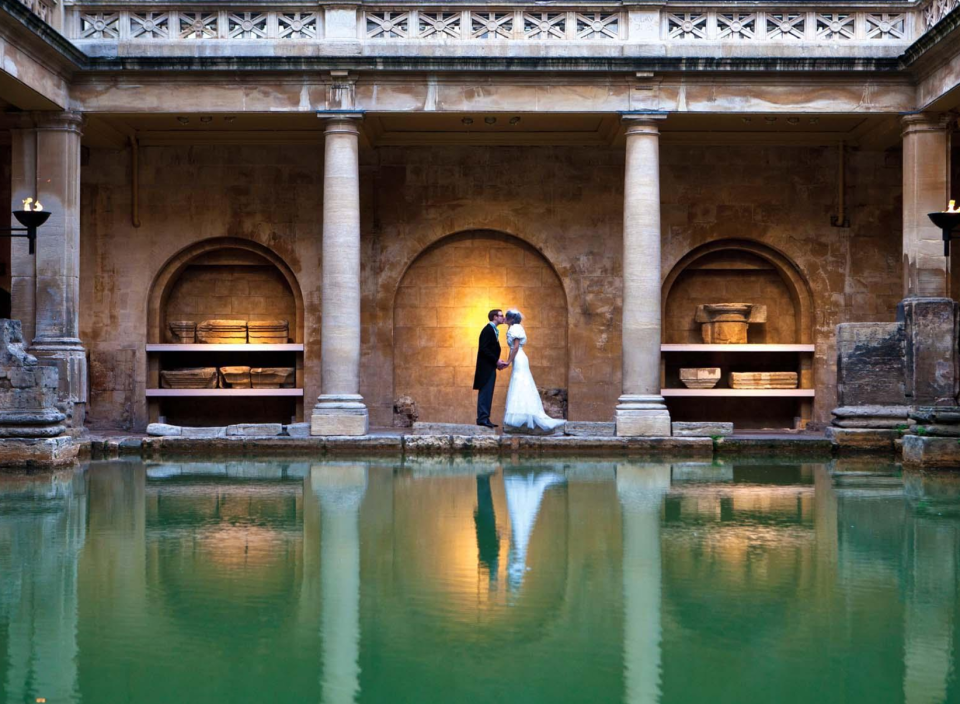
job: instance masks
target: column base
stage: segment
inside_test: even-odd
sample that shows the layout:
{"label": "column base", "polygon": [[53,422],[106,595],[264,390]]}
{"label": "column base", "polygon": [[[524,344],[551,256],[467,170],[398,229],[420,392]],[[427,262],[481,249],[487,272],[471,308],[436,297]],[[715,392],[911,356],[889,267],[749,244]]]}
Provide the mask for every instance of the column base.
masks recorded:
{"label": "column base", "polygon": [[347,395],[320,395],[312,413],[310,435],[315,436],[358,436],[367,435],[369,431],[369,422],[368,411],[362,400],[362,396],[354,394]]}
{"label": "column base", "polygon": [[37,358],[41,365],[57,368],[59,376],[58,405],[67,416],[67,426],[75,428],[83,428],[86,402],[88,394],[87,385],[86,352],[80,340],[75,338],[35,338],[28,351]]}
{"label": "column base", "polygon": [[616,434],[620,437],[635,437],[639,436],[648,437],[667,437],[671,435],[671,419],[663,397],[654,395],[624,395],[619,398],[619,403],[616,410]]}

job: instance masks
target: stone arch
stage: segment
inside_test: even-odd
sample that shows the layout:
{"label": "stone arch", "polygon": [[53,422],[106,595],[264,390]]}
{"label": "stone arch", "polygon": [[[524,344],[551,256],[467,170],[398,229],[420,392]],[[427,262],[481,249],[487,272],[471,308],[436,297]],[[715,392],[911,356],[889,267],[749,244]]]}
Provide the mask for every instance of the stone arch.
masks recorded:
{"label": "stone arch", "polygon": [[[518,237],[489,229],[453,233],[431,244],[413,258],[399,279],[393,303],[393,337],[394,397],[409,396],[417,403],[422,421],[474,423],[476,412],[476,393],[472,390],[477,339],[491,308],[519,307],[524,313],[529,340],[526,349],[531,359],[531,368],[539,388],[568,390],[567,340],[568,314],[566,293],[557,271],[542,253]],[[494,416],[501,419],[510,372],[499,374],[494,401]],[[505,345],[505,332],[501,332],[501,344]]]}
{"label": "stone arch", "polygon": [[160,268],[151,285],[147,303],[147,343],[161,343],[165,341],[165,312],[171,294],[187,268],[205,257],[233,251],[249,258],[263,260],[264,265],[271,265],[277,270],[289,289],[294,305],[294,318],[291,322],[290,333],[294,342],[302,343],[304,339],[304,312],[303,295],[295,274],[284,260],[269,248],[250,240],[232,237],[210,238],[187,246],[174,255]]}
{"label": "stone arch", "polygon": [[[766,285],[766,294],[774,304],[778,298],[787,297],[792,305],[793,326],[786,327],[778,320],[779,330],[772,341],[806,344],[813,343],[814,303],[812,291],[806,278],[796,264],[783,253],[767,245],[750,240],[726,239],[707,243],[692,250],[678,261],[663,282],[661,304],[664,318],[663,342],[679,342],[686,340],[672,339],[685,331],[689,335],[693,327],[683,328],[688,321],[671,320],[677,292],[699,265],[704,272],[711,265],[714,272],[742,267],[741,271],[753,270],[757,273],[742,279],[755,279],[757,291],[747,295],[757,297],[757,301],[749,300],[743,302],[765,302],[760,291]],[[765,281],[760,272],[765,269],[776,276]],[[716,295],[724,296],[743,297],[736,291],[723,292]]]}

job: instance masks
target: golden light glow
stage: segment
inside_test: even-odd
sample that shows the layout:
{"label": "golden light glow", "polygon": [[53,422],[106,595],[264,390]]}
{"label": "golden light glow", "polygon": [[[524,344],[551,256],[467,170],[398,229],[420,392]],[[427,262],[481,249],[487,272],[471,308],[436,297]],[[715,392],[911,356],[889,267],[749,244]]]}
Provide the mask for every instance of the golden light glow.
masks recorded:
{"label": "golden light glow", "polygon": [[23,200],[23,209],[27,211],[34,211],[38,212],[43,210],[43,207],[39,201],[39,200],[34,201],[33,197],[29,197]]}
{"label": "golden light glow", "polygon": [[960,209],[956,205],[956,200],[950,200],[947,209],[943,212],[950,213],[960,213]]}

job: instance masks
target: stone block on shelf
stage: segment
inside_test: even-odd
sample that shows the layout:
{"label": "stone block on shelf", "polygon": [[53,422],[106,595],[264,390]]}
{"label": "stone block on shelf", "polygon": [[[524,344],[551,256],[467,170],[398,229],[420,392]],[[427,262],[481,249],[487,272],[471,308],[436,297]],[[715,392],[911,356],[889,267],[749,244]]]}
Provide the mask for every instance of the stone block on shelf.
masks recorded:
{"label": "stone block on shelf", "polygon": [[767,315],[766,306],[752,303],[718,303],[698,305],[694,320],[701,325],[702,340],[706,344],[747,344],[748,340],[747,332],[749,324],[765,323]]}
{"label": "stone block on shelf", "polygon": [[251,388],[257,389],[295,388],[295,369],[292,367],[270,368],[264,368],[254,367],[250,369],[251,381]]}
{"label": "stone block on shelf", "polygon": [[217,367],[202,367],[160,371],[161,388],[172,389],[213,389],[218,388],[219,375]]}
{"label": "stone block on shelf", "polygon": [[267,321],[248,321],[248,340],[250,344],[283,344],[287,343],[289,336],[289,330],[288,321],[284,320],[271,320]]}
{"label": "stone block on shelf", "polygon": [[794,372],[730,372],[730,387],[734,389],[796,389],[798,385],[798,374]]}
{"label": "stone block on shelf", "polygon": [[227,366],[219,368],[226,388],[251,388],[251,375],[249,366]]}
{"label": "stone block on shelf", "polygon": [[698,368],[680,368],[680,380],[687,388],[694,389],[710,389],[716,386],[720,379],[721,375],[721,371],[719,367]]}
{"label": "stone block on shelf", "polygon": [[237,320],[213,319],[203,321],[197,325],[196,335],[198,343],[217,344],[247,344],[248,321]]}
{"label": "stone block on shelf", "polygon": [[196,336],[197,326],[195,321],[184,321],[170,321],[168,325],[171,335],[173,343],[180,344],[194,344],[196,341]]}

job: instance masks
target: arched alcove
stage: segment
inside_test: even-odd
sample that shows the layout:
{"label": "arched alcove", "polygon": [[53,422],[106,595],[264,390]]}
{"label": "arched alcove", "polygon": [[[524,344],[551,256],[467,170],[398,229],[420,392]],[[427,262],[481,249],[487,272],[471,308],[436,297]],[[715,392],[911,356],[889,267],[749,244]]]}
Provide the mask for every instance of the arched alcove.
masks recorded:
{"label": "arched alcove", "polygon": [[[197,243],[178,252],[161,267],[151,286],[147,309],[148,377],[149,417],[152,422],[162,418],[170,423],[189,426],[217,426],[243,422],[289,422],[303,419],[303,297],[295,276],[287,264],[274,252],[258,243],[238,238],[214,238]],[[192,389],[159,397],[161,370],[225,366],[295,369],[295,388],[246,390],[238,388],[225,395]],[[215,345],[199,345],[187,348],[171,346],[175,342],[169,330],[170,320],[187,320],[197,323],[214,319],[253,321],[286,320],[288,324],[287,345],[251,345],[238,349]]]}
{"label": "arched alcove", "polygon": [[169,342],[167,322],[178,319],[201,320],[219,318],[246,320],[287,319],[290,325],[290,338],[295,343],[303,342],[303,297],[295,276],[283,260],[272,251],[258,243],[237,238],[216,238],[200,242],[180,251],[164,264],[154,280],[148,301],[148,343]]}
{"label": "arched alcove", "polygon": [[[478,338],[491,308],[520,308],[529,340],[526,347],[535,381],[540,389],[561,389],[567,393],[567,304],[563,286],[556,272],[540,252],[516,237],[493,231],[473,231],[451,235],[428,247],[411,264],[400,280],[394,302],[394,397],[409,396],[417,403],[421,421],[474,423],[476,419],[476,393],[472,390]],[[502,419],[510,370],[498,374],[493,410],[494,419]],[[501,345],[506,349],[506,329],[501,327]]]}
{"label": "arched alcove", "polygon": [[[814,309],[811,289],[798,267],[781,252],[757,242],[731,239],[712,242],[692,250],[673,267],[662,286],[662,342],[669,346],[664,350],[662,383],[674,421],[729,421],[739,428],[787,428],[800,426],[811,416],[814,390],[813,367],[813,331]],[[718,303],[751,303],[767,306],[766,323],[749,325],[747,347],[728,350],[715,346],[704,348],[700,324],[694,319],[699,305]],[[797,372],[798,389],[762,389],[746,398],[730,386],[731,372]],[[686,389],[680,379],[680,369],[693,367],[720,367],[721,379],[713,390]]]}

